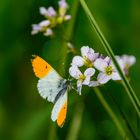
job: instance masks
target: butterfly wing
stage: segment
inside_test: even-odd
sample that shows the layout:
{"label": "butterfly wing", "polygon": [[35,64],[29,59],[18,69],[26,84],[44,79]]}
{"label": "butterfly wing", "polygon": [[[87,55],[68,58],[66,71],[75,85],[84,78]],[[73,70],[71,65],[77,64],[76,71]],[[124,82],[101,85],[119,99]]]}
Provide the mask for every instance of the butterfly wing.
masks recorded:
{"label": "butterfly wing", "polygon": [[38,82],[37,87],[40,95],[45,99],[47,98],[48,101],[53,102],[54,102],[56,96],[63,87],[63,85],[65,81],[49,64],[44,60],[40,57],[39,56],[35,56],[33,60],[32,59],[32,64],[35,75],[39,78],[41,79]]}
{"label": "butterfly wing", "polygon": [[51,118],[53,121],[57,121],[58,126],[62,127],[65,121],[67,112],[67,88],[64,92],[59,98],[56,102],[54,106],[52,111]]}

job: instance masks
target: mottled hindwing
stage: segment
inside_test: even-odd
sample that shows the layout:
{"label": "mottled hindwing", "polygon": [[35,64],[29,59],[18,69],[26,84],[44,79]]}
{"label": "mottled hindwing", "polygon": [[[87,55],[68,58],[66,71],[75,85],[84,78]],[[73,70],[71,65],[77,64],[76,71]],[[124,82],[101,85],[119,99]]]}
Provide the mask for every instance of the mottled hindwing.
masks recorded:
{"label": "mottled hindwing", "polygon": [[39,56],[35,56],[33,60],[32,61],[33,70],[35,74],[38,78],[40,78],[37,85],[38,90],[40,95],[45,99],[46,99],[51,102],[54,102],[55,100],[56,95],[63,89],[64,81],[65,81],[51,66],[44,60],[40,57]]}

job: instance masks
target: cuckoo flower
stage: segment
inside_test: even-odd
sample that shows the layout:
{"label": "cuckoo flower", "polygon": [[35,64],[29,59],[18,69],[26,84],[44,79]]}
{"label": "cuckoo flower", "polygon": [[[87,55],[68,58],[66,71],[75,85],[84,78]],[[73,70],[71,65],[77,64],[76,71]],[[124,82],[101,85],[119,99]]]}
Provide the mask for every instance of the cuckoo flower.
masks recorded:
{"label": "cuckoo flower", "polygon": [[[71,18],[71,16],[70,15],[66,15],[67,9],[68,9],[68,5],[65,0],[61,0],[57,3],[59,4],[59,8],[57,12],[51,5],[49,8],[41,7],[39,8],[40,14],[44,16],[47,19],[45,20],[41,22],[38,24],[33,24],[32,26],[32,30],[31,34],[33,35],[38,33],[40,32],[44,32],[42,33],[46,36],[52,36],[53,34],[53,33],[52,29],[56,27],[58,23],[59,24],[62,24],[64,20],[65,21],[70,20]],[[48,24],[44,24],[45,21],[46,23],[46,21],[50,23]],[[43,22],[43,26],[42,23],[42,22]]]}
{"label": "cuckoo flower", "polygon": [[123,69],[126,75],[128,75],[129,68],[133,65],[135,64],[136,60],[135,56],[130,55],[132,56],[126,55],[124,55],[120,57],[122,61],[123,65]]}
{"label": "cuckoo flower", "polygon": [[49,19],[51,19],[57,16],[57,13],[54,8],[50,6],[47,10],[45,7],[41,7],[39,8],[40,14]]}
{"label": "cuckoo flower", "polygon": [[58,16],[58,20],[57,18],[58,23],[62,23],[64,21],[70,20],[71,19],[71,15],[66,15],[66,13],[68,9],[68,5],[66,1],[64,0],[60,0],[58,3],[59,7]]}
{"label": "cuckoo flower", "polygon": [[72,61],[72,65],[76,65],[76,66],[80,67],[84,65],[88,67],[93,67],[94,65],[94,61],[98,58],[99,54],[100,53],[95,53],[93,49],[88,47],[89,46],[83,46],[81,49],[81,53],[82,57],[80,56],[75,56]]}
{"label": "cuckoo flower", "polygon": [[[115,80],[121,80],[121,78],[118,73],[110,58],[108,57],[104,58],[106,59],[99,58],[96,60],[94,64],[95,68],[99,70],[100,72],[97,77],[97,79],[100,84],[104,84],[108,82],[110,79]],[[121,64],[120,62],[119,64]]]}
{"label": "cuckoo flower", "polygon": [[49,28],[50,22],[49,20],[45,20],[43,21],[38,24],[34,24],[32,25],[33,29],[31,33],[32,35],[36,34],[40,32],[44,32],[42,33],[46,36],[50,36],[54,33],[53,32],[51,28]]}
{"label": "cuckoo flower", "polygon": [[95,69],[91,68],[86,69],[84,73],[85,74],[82,74],[78,67],[74,65],[70,67],[69,70],[70,75],[77,80],[77,88],[80,95],[81,95],[82,85],[87,85],[91,82],[90,81],[91,76],[93,76],[95,72]]}

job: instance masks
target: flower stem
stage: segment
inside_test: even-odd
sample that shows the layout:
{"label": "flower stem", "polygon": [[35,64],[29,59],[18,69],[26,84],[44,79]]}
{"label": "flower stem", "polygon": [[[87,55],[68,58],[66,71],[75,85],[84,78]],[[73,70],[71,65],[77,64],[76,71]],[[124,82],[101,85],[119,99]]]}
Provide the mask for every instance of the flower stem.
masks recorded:
{"label": "flower stem", "polygon": [[94,88],[93,88],[95,93],[104,107],[112,119],[114,123],[118,129],[120,133],[123,138],[127,138],[125,139],[128,140],[130,139],[128,138],[126,133],[122,125],[117,117],[110,107],[108,103],[107,103],[99,89],[96,87]]}
{"label": "flower stem", "polygon": [[82,104],[77,104],[73,118],[70,128],[69,132],[67,136],[66,140],[77,140],[78,138],[78,136],[81,125],[83,114],[84,109],[84,105],[81,103]]}
{"label": "flower stem", "polygon": [[80,0],[82,6],[89,19],[92,26],[95,31],[101,42],[104,47],[104,48],[109,56],[110,56],[115,66],[118,71],[118,72],[120,75],[121,76],[123,85],[127,93],[129,98],[130,98],[130,100],[132,103],[140,119],[140,104],[139,100],[130,84],[127,79],[125,75],[123,73],[120,67],[115,58],[115,56],[109,44],[105,38],[97,23],[88,7],[86,3],[85,4],[85,0]]}
{"label": "flower stem", "polygon": [[48,140],[53,140],[57,138],[56,133],[56,125],[53,123],[51,123],[50,129],[48,137]]}
{"label": "flower stem", "polygon": [[60,72],[62,76],[63,76],[67,75],[65,73],[65,68],[64,70],[66,60],[67,58],[67,52],[68,48],[67,44],[71,39],[72,37],[75,24],[77,13],[79,5],[79,0],[73,0],[72,6],[71,7],[71,11],[70,13],[72,18],[69,22],[68,26],[65,32],[65,38],[67,38],[63,41],[63,45],[61,50],[63,51],[60,52],[62,57],[61,59],[60,66],[61,70]]}
{"label": "flower stem", "polygon": [[[134,138],[137,140],[139,139],[132,127],[127,118],[125,114],[122,110],[120,106],[116,100],[113,96],[109,94],[109,96],[112,100],[117,108],[125,123],[128,129]],[[138,130],[139,130],[139,129],[138,128]],[[138,134],[139,134],[139,133],[138,132]]]}

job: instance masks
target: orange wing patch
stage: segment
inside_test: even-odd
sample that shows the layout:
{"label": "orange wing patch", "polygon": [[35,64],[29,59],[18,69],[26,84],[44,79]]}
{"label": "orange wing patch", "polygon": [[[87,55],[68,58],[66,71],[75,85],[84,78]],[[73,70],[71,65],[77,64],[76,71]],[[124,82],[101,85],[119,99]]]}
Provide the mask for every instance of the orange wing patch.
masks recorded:
{"label": "orange wing patch", "polygon": [[35,74],[38,78],[42,78],[46,76],[52,68],[47,62],[40,57],[38,56],[34,56],[33,54],[34,59],[32,61],[33,70]]}
{"label": "orange wing patch", "polygon": [[57,123],[59,127],[63,127],[64,122],[65,122],[67,110],[67,100],[64,105],[62,107],[60,111],[57,119]]}

